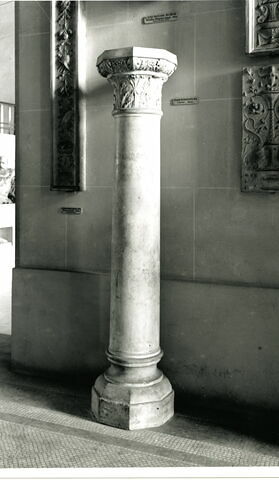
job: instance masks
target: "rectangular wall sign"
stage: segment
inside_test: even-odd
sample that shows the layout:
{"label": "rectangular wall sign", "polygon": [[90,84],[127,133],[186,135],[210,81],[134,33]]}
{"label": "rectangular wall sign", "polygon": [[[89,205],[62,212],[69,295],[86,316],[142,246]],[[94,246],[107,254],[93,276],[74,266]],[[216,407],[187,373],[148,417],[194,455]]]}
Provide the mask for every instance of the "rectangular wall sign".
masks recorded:
{"label": "rectangular wall sign", "polygon": [[177,19],[178,18],[176,13],[166,13],[164,14],[160,14],[144,17],[142,19],[142,23],[145,24],[152,24],[165,22],[172,21],[176,21]]}
{"label": "rectangular wall sign", "polygon": [[177,98],[171,99],[170,104],[173,106],[187,105],[191,105],[198,104],[199,102],[199,98],[197,97],[192,97],[190,98]]}
{"label": "rectangular wall sign", "polygon": [[60,212],[63,214],[79,215],[83,213],[83,209],[79,207],[61,207]]}

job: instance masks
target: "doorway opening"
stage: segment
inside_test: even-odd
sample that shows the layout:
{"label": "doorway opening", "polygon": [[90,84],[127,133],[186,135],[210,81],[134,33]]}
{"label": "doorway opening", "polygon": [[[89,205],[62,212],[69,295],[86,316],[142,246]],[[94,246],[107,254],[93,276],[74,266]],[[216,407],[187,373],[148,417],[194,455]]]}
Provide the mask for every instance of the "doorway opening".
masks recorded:
{"label": "doorway opening", "polygon": [[15,107],[12,103],[0,102],[0,334],[11,335],[11,309],[12,287],[12,270],[15,265],[15,128],[14,123]]}
{"label": "doorway opening", "polygon": [[[5,336],[5,342],[11,334],[12,312],[12,271],[15,264],[15,148],[15,48],[15,2],[10,0],[0,0],[0,12],[1,24],[0,47],[1,66],[0,81],[0,337]],[[1,353],[3,347],[1,342]]]}

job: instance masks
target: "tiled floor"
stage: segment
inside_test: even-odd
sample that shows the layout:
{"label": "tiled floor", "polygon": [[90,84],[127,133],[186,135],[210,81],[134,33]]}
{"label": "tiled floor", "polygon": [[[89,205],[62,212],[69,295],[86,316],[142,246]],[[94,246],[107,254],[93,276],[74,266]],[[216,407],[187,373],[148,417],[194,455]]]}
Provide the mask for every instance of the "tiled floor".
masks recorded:
{"label": "tiled floor", "polygon": [[75,387],[56,381],[50,381],[17,374],[10,370],[10,336],[0,334],[0,468],[87,467],[178,467],[203,466],[279,466],[279,447],[274,443],[263,442],[250,436],[234,432],[231,428],[216,426],[206,420],[201,420],[194,417],[177,415],[163,427],[146,430],[129,432],[98,424],[92,418],[90,410],[90,387]]}

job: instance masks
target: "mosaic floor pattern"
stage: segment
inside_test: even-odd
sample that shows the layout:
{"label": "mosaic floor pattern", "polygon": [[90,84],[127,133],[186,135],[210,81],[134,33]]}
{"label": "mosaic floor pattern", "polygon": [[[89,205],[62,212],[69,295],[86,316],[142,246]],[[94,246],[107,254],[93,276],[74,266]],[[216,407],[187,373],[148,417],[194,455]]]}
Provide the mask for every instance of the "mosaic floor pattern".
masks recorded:
{"label": "mosaic floor pattern", "polygon": [[90,390],[85,387],[76,391],[72,387],[36,378],[20,375],[10,371],[9,364],[9,346],[10,336],[0,334],[0,468],[54,468],[85,467],[89,468],[114,467],[178,467],[203,466],[279,466],[279,449],[277,445],[265,443],[245,435],[241,435],[224,428],[208,424],[196,418],[177,415],[163,427],[130,432],[98,424],[93,419],[90,410]]}

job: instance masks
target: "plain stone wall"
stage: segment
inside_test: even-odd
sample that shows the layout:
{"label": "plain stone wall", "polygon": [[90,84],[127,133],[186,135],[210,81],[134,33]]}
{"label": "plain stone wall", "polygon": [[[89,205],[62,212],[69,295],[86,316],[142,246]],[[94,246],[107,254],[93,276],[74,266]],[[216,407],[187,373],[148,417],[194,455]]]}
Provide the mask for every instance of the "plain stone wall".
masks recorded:
{"label": "plain stone wall", "polygon": [[[194,402],[216,407],[236,408],[240,406],[278,410],[279,398],[278,380],[279,368],[276,358],[279,347],[279,324],[278,320],[279,298],[277,289],[249,288],[212,284],[163,280],[161,288],[161,345],[165,353],[162,363],[163,372],[170,378],[180,405],[184,408]],[[12,341],[13,365],[18,371],[30,371],[46,375],[63,373],[73,380],[79,379],[92,385],[95,379],[106,367],[105,349],[108,341],[109,323],[110,275],[20,268],[14,269],[13,295],[13,313],[14,317]]]}
{"label": "plain stone wall", "polygon": [[[278,260],[279,252],[279,196],[240,193],[241,141],[241,74],[243,66],[270,63],[268,56],[251,58],[245,55],[245,6],[242,0],[208,1],[152,2],[87,2],[87,191],[74,194],[49,191],[51,155],[50,139],[49,54],[49,2],[16,2],[17,26],[17,63],[17,269],[14,276],[13,345],[13,360],[22,369],[46,370],[46,357],[49,371],[68,372],[67,366],[75,364],[78,374],[102,371],[107,340],[102,335],[97,350],[88,340],[89,333],[100,329],[100,320],[96,309],[107,297],[107,287],[90,280],[82,282],[82,295],[74,294],[74,317],[72,313],[73,302],[67,282],[75,284],[77,276],[103,272],[105,279],[110,269],[111,219],[114,143],[114,128],[111,86],[96,72],[96,57],[105,49],[132,46],[167,48],[178,56],[178,70],[163,88],[163,109],[161,149],[162,167],[161,239],[162,299],[161,305],[162,327],[163,367],[177,391],[189,396],[257,406],[279,408],[274,386],[277,377],[279,276]],[[55,325],[55,339],[63,343],[63,350],[57,347],[48,358],[40,346],[51,349],[51,337],[46,333],[52,321],[48,309],[48,290],[58,283],[61,294],[52,296],[50,312],[59,318],[69,312],[62,322]],[[179,21],[154,25],[142,25],[142,16],[176,11]],[[174,107],[169,104],[172,97],[200,97],[199,105]],[[61,206],[83,207],[84,215],[68,217],[57,212]],[[22,284],[30,269],[35,272],[37,295]],[[79,331],[79,351],[71,346],[72,330]],[[61,270],[66,271],[67,283],[61,280]]]}
{"label": "plain stone wall", "polygon": [[0,102],[15,103],[15,30],[14,7],[14,1],[2,0],[0,3],[0,60],[1,64],[0,71]]}

